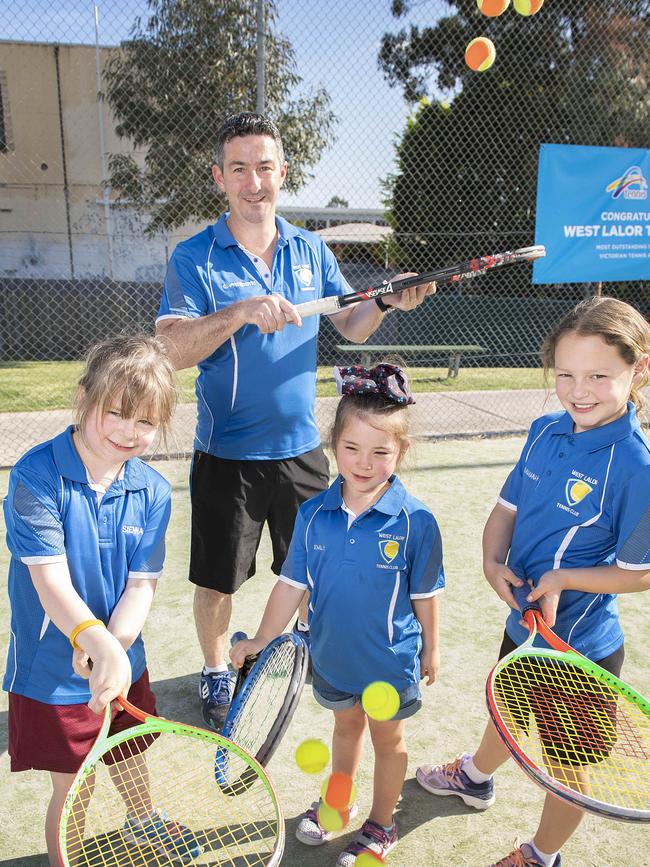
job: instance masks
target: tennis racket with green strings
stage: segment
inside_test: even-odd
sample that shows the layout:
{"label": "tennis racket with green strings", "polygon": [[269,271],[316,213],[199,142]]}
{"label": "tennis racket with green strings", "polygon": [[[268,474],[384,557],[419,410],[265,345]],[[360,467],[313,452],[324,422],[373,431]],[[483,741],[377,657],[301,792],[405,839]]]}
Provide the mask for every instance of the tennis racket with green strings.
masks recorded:
{"label": "tennis racket with green strings", "polygon": [[[530,634],[526,642],[497,663],[489,675],[486,686],[486,698],[489,712],[499,735],[517,763],[532,780],[554,795],[590,812],[628,822],[650,822],[650,702],[627,684],[580,654],[554,634],[542,618],[539,604],[525,601],[531,588],[524,587],[512,589]],[[539,634],[552,649],[535,647],[533,643]]]}
{"label": "tennis racket with green strings", "polygon": [[[273,785],[259,763],[241,747],[213,732],[147,714],[120,697],[116,700],[134,719],[134,728],[109,736],[112,710],[108,707],[97,739],[76,776],[65,801],[59,821],[59,854],[62,867],[147,867],[151,865],[212,865],[222,867],[272,867],[279,864],[283,853],[285,834],[283,812]],[[215,780],[214,765],[216,749],[228,755],[229,766],[240,776],[246,774],[248,786],[226,796]]]}

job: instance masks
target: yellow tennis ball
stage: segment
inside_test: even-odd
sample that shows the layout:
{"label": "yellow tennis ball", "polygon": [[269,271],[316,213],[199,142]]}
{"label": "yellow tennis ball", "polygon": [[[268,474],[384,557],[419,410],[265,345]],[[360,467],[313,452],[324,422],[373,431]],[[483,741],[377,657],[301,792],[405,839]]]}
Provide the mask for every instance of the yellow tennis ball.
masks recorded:
{"label": "yellow tennis ball", "polygon": [[317,810],[319,823],[327,832],[335,832],[343,829],[348,823],[350,818],[349,809],[339,810],[333,808],[322,802]]}
{"label": "yellow tennis ball", "polygon": [[510,0],[477,0],[478,7],[481,13],[489,17],[496,17],[502,14],[507,9],[510,4]]}
{"label": "yellow tennis ball", "polygon": [[385,864],[386,860],[375,854],[369,852],[367,853],[362,853],[356,858],[355,867],[375,867],[379,863]]}
{"label": "yellow tennis ball", "polygon": [[534,15],[540,10],[543,4],[544,0],[513,0],[513,4],[515,11],[521,15],[526,17]]}
{"label": "yellow tennis ball", "polygon": [[494,62],[496,55],[496,50],[492,41],[486,37],[477,37],[468,44],[465,53],[465,61],[468,67],[474,71],[482,72],[490,68]]}
{"label": "yellow tennis ball", "polygon": [[362,694],[362,706],[365,712],[370,718],[380,721],[384,721],[392,719],[398,711],[400,706],[400,699],[397,691],[391,684],[384,682],[378,681],[368,685],[364,690]]}
{"label": "yellow tennis ball", "polygon": [[295,760],[299,768],[305,772],[311,774],[320,773],[327,765],[329,761],[330,755],[328,747],[323,741],[316,739],[309,739],[302,742],[297,748],[295,752]]}
{"label": "yellow tennis ball", "polygon": [[327,806],[340,812],[346,810],[356,799],[356,788],[351,776],[341,772],[333,772],[323,783],[321,789],[321,794],[322,800]]}

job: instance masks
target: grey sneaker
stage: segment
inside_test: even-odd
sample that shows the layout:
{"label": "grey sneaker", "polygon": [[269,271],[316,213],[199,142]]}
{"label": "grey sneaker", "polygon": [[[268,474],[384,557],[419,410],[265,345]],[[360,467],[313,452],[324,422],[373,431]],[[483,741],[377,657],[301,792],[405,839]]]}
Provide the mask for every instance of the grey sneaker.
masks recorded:
{"label": "grey sneaker", "polygon": [[416,779],[421,786],[432,794],[442,796],[455,795],[461,798],[465,804],[479,810],[484,810],[490,807],[495,801],[493,779],[483,783],[474,783],[462,769],[469,758],[469,754],[458,755],[454,761],[443,765],[419,767],[416,771]]}
{"label": "grey sneaker", "polygon": [[[319,824],[318,817],[318,811],[321,801],[317,801],[312,803],[311,807],[304,813],[296,829],[295,834],[296,838],[305,845],[312,846],[318,846],[324,844],[334,836],[334,832],[327,831]],[[349,809],[349,819],[354,818],[358,812],[358,808],[356,804],[352,804]]]}

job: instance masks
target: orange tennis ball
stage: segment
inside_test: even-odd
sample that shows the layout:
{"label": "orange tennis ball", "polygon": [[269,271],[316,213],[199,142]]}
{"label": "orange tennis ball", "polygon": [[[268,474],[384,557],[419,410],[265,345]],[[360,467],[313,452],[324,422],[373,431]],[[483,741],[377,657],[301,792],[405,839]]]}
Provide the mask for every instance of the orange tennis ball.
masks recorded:
{"label": "orange tennis ball", "polygon": [[477,0],[478,7],[481,13],[489,17],[496,17],[502,14],[507,9],[510,4],[510,0]]}
{"label": "orange tennis ball", "polygon": [[319,823],[327,832],[334,832],[342,830],[348,823],[350,819],[350,811],[347,809],[340,811],[333,808],[324,803],[320,803],[317,813]]}
{"label": "orange tennis ball", "polygon": [[334,772],[325,780],[322,786],[321,791],[322,800],[327,806],[339,811],[344,811],[356,800],[356,788],[351,776],[340,772]]}
{"label": "orange tennis ball", "polygon": [[477,37],[468,44],[465,53],[465,61],[468,67],[474,71],[482,72],[490,68],[494,62],[496,55],[496,50],[492,41],[486,37]]}
{"label": "orange tennis ball", "polygon": [[513,0],[513,4],[515,11],[521,15],[526,17],[534,15],[540,10],[543,5],[544,0]]}

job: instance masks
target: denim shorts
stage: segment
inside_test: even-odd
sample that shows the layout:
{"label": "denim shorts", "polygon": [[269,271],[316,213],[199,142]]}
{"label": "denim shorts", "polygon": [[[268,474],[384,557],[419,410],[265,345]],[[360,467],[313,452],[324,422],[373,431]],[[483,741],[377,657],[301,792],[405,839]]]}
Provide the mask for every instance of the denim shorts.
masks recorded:
{"label": "denim shorts", "polygon": [[[321,706],[334,711],[343,710],[353,707],[357,703],[361,704],[361,694],[354,694],[341,691],[331,685],[314,669],[312,673],[312,686],[314,697]],[[392,720],[402,720],[414,715],[422,706],[419,684],[414,684],[399,692],[400,702],[400,708]]]}

